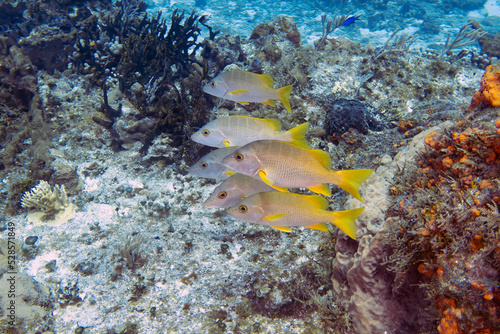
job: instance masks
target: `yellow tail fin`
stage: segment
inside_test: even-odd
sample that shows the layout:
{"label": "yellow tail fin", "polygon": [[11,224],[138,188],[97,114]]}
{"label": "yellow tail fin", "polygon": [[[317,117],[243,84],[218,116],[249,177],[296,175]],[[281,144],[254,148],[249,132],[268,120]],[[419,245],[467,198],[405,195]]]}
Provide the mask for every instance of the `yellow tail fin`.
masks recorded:
{"label": "yellow tail fin", "polygon": [[369,169],[359,169],[355,170],[335,171],[333,173],[335,179],[331,182],[338,186],[360,201],[363,202],[359,193],[359,188],[362,183],[372,175],[373,171]]}
{"label": "yellow tail fin", "polygon": [[332,212],[331,214],[332,220],[331,218],[330,222],[335,225],[343,231],[350,237],[355,240],[356,238],[356,228],[355,219],[363,212],[364,208],[360,208],[356,209],[349,210]]}
{"label": "yellow tail fin", "polygon": [[280,103],[281,102],[290,113],[291,111],[291,106],[289,100],[290,95],[293,88],[292,84],[284,87],[278,89]]}
{"label": "yellow tail fin", "polygon": [[291,139],[290,143],[300,147],[309,149],[310,148],[305,136],[308,130],[309,126],[309,122],[306,122],[293,128],[287,131],[287,134],[289,134]]}

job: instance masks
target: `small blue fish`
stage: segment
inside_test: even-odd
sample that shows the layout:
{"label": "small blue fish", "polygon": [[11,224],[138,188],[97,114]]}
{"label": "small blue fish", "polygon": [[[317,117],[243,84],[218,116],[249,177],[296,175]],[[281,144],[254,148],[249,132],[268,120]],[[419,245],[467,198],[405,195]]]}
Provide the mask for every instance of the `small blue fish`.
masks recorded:
{"label": "small blue fish", "polygon": [[357,20],[359,20],[359,17],[362,15],[357,15],[359,16],[352,16],[346,19],[342,25],[344,26],[348,26],[352,24]]}

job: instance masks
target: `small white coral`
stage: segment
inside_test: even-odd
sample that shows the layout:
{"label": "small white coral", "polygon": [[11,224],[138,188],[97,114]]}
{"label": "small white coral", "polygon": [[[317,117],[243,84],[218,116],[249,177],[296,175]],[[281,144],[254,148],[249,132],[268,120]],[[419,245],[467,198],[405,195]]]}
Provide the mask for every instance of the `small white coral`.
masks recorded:
{"label": "small white coral", "polygon": [[73,206],[69,201],[65,190],[64,185],[51,187],[47,181],[40,181],[36,187],[27,192],[25,192],[21,199],[21,207],[29,209],[28,220],[37,223],[44,222],[50,225],[57,226],[65,222],[74,217],[75,212]]}

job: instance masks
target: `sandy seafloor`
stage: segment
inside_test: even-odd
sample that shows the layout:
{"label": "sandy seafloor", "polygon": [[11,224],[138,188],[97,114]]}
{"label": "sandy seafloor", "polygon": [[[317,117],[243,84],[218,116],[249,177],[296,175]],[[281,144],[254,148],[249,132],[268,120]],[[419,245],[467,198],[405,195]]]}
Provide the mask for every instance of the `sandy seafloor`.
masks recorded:
{"label": "sandy seafloor", "polygon": [[[175,156],[175,149],[170,148],[168,133],[156,138],[146,158],[139,155],[140,141],[125,144],[126,151],[115,152],[111,149],[109,133],[91,120],[90,113],[102,103],[102,91],[87,85],[84,78],[75,75],[53,79],[50,75],[38,73],[39,94],[44,102],[53,96],[61,99],[60,113],[52,119],[58,132],[49,151],[57,163],[75,168],[83,187],[69,199],[76,207],[76,216],[63,225],[55,227],[29,223],[24,210],[5,220],[15,225],[16,239],[22,242],[27,236],[38,236],[35,258],[18,257],[18,268],[50,291],[40,288],[40,294],[55,303],[50,311],[18,309],[34,317],[31,323],[40,325],[35,331],[26,328],[26,333],[45,330],[57,333],[74,333],[78,327],[86,328],[85,333],[313,333],[326,332],[324,315],[307,308],[291,317],[275,317],[286,307],[297,305],[287,294],[295,290],[301,276],[312,272],[325,279],[320,293],[332,309],[343,310],[328,281],[337,229],[325,232],[296,228],[290,235],[266,227],[237,221],[225,216],[222,212],[205,208],[202,204],[218,183],[186,174],[187,162],[178,160],[175,165],[144,163],[154,156]],[[267,4],[207,1],[206,6],[197,12],[210,14],[212,27],[247,38],[253,27],[280,14],[290,14],[297,23],[305,46],[320,38],[320,8],[302,8],[287,2],[275,2]],[[354,57],[351,62],[343,64],[318,63],[310,86],[301,94],[315,96],[326,90],[336,90],[336,94],[348,96],[354,92],[359,82],[356,71],[364,65]],[[457,109],[464,111],[484,71],[464,64],[455,80],[444,80],[439,84],[451,87],[449,95]],[[455,31],[468,17],[498,20],[498,2],[490,1],[486,9],[443,19],[449,31]],[[384,43],[388,31],[369,31],[360,23],[346,31],[340,30],[339,35],[360,42]],[[323,127],[324,110],[309,102],[296,100],[306,121],[310,121],[313,132]],[[119,92],[116,81],[108,93],[111,108],[123,103],[123,123],[139,112]],[[339,152],[333,144],[311,136],[311,146],[325,150],[334,157],[342,155],[343,161],[358,160],[359,151]],[[282,110],[274,114],[271,107],[263,107],[251,116],[275,116],[292,125],[297,125],[293,115]],[[371,82],[374,107],[384,105],[383,98],[390,99],[388,90]],[[359,206],[357,202],[339,194],[330,209],[336,210]],[[416,42],[416,49],[446,40],[445,28],[442,35]],[[59,288],[73,288],[72,293],[81,301],[64,303]],[[187,9],[195,8],[194,1],[178,2],[171,1],[164,11],[168,14],[174,6]],[[394,155],[407,149],[403,145],[387,157],[377,156],[378,164],[390,164]],[[128,267],[122,249],[133,252],[138,268]],[[403,101],[402,115],[410,115],[418,101]],[[349,314],[332,311],[331,319],[348,324]],[[238,17],[237,23],[223,23],[228,14]],[[366,208],[374,207],[372,198],[364,196]],[[56,259],[55,271],[49,270],[45,264]],[[419,59],[419,55],[409,54],[407,59],[409,63]],[[230,112],[245,114],[245,110],[237,106]],[[413,32],[418,24],[417,20],[405,31]],[[222,117],[229,111],[222,109],[215,114]],[[153,1],[154,5],[162,8],[164,1]],[[2,182],[10,183],[8,175]],[[26,145],[37,139],[31,138]]]}

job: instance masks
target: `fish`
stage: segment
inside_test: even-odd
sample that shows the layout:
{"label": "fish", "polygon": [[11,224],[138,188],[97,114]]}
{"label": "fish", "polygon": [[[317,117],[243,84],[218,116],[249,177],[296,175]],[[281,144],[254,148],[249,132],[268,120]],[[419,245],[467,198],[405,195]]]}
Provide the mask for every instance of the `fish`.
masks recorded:
{"label": "fish", "polygon": [[346,233],[351,239],[356,239],[356,228],[355,219],[363,212],[364,208],[355,209],[343,211],[331,211],[327,210],[329,204],[327,200],[319,195],[306,195],[273,191],[275,192],[268,192],[258,193],[244,199],[240,202],[227,210],[227,214],[234,218],[245,221],[269,226],[285,232],[291,232],[290,226],[303,226],[307,228],[328,231],[328,226],[324,223],[332,223]]}
{"label": "fish", "polygon": [[279,100],[290,113],[291,109],[289,99],[293,86],[289,85],[278,89],[274,89],[274,82],[271,76],[264,74],[258,74],[241,70],[228,70],[218,75],[202,88],[204,92],[217,97],[237,102],[241,104],[247,104],[250,102],[256,102],[265,104],[275,106],[274,100]]}
{"label": "fish", "polygon": [[189,173],[200,177],[220,180],[224,180],[236,173],[227,167],[221,164],[222,159],[229,154],[233,153],[239,147],[230,147],[228,148],[222,148],[214,150],[204,156],[200,159],[186,171]]}
{"label": "fish", "polygon": [[349,17],[344,21],[342,25],[344,26],[348,26],[352,24],[357,20],[359,20],[359,17],[362,15],[357,15],[359,16],[353,16]]}
{"label": "fish", "polygon": [[372,173],[372,169],[364,169],[335,171],[330,169],[331,161],[330,157],[325,151],[302,148],[289,143],[273,140],[258,140],[241,147],[223,159],[222,164],[235,171],[253,177],[259,176],[263,181],[275,189],[286,192],[288,188],[306,188],[316,193],[331,197],[331,192],[328,184],[335,184],[357,199],[363,201],[359,193],[359,187]]}
{"label": "fish", "polygon": [[235,115],[215,119],[204,126],[192,135],[191,139],[196,142],[213,147],[219,147],[242,146],[259,139],[274,139],[293,143],[301,147],[310,148],[304,135],[308,132],[309,123],[307,122],[287,131],[281,131],[281,121],[274,119],[266,119]]}
{"label": "fish", "polygon": [[263,192],[276,191],[276,190],[260,180],[238,173],[236,173],[224,181],[214,189],[214,191],[204,203],[205,207],[210,208],[228,208],[235,205],[245,198],[257,193]]}

